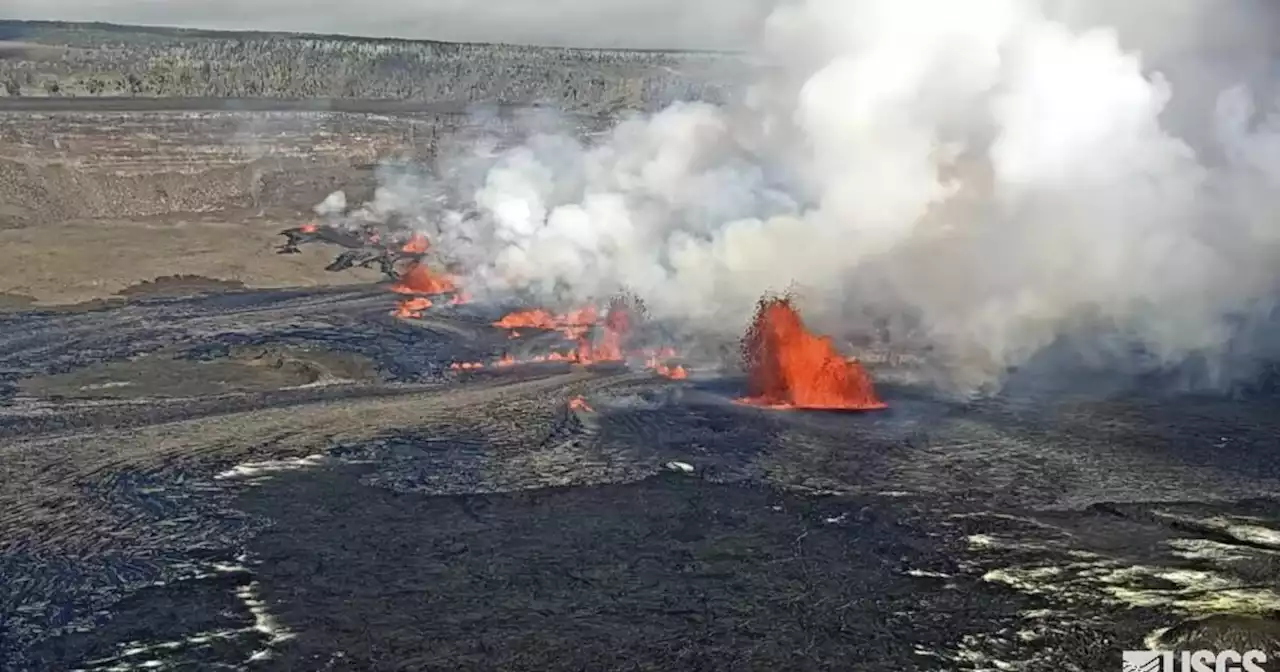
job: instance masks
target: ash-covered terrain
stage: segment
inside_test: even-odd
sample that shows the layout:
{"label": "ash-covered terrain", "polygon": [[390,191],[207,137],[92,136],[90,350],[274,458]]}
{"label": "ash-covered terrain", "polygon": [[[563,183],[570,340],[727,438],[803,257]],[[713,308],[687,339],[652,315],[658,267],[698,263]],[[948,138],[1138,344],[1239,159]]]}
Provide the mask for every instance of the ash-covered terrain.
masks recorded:
{"label": "ash-covered terrain", "polygon": [[[731,340],[690,338],[698,320],[646,311],[642,298],[623,292],[564,307],[471,286],[465,259],[449,255],[450,231],[423,232],[411,214],[422,174],[449,175],[460,148],[518,146],[534,127],[585,141],[614,126],[613,112],[717,95],[673,86],[678,60],[713,56],[598,52],[156,31],[0,23],[0,76],[11,96],[0,101],[0,670],[1116,670],[1124,649],[1265,649],[1280,658],[1280,404],[1265,386],[1237,387],[1234,394],[1176,392],[1117,372],[1126,384],[1052,387],[1028,365],[1001,393],[961,398],[932,384],[928,352],[887,348],[840,333],[829,339],[785,297],[765,297]],[[725,206],[707,184],[736,193],[725,169],[702,181],[651,170],[648,181]],[[526,187],[512,171],[489,177],[488,208],[509,203],[499,187]],[[656,137],[689,112],[715,123],[703,107],[658,118]],[[680,133],[659,148],[686,149],[702,136]],[[619,155],[636,136],[618,133],[602,145]],[[547,75],[546,60],[572,71],[564,79]],[[432,225],[462,222],[441,206]],[[564,260],[552,236],[542,258]],[[548,119],[542,104],[570,111]]]}

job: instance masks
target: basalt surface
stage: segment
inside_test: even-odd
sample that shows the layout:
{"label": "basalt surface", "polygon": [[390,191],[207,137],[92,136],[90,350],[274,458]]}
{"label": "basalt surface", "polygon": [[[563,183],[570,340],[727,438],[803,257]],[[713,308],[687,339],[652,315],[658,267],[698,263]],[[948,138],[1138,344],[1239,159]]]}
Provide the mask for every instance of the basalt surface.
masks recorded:
{"label": "basalt surface", "polygon": [[0,315],[0,577],[0,669],[244,669],[385,670],[1113,669],[1122,650],[1154,644],[1276,648],[1280,564],[1280,506],[1276,502],[1280,418],[1274,401],[1157,396],[1012,396],[957,404],[912,387],[880,386],[887,410],[865,413],[766,410],[733,403],[742,385],[731,373],[693,368],[685,382],[619,367],[542,363],[476,371],[450,371],[450,362],[491,360],[512,347],[505,333],[488,325],[502,313],[484,305],[438,306],[414,321],[391,318],[386,287],[362,285],[329,289],[259,290],[202,287],[198,297],[147,296],[59,310],[18,306]]}
{"label": "basalt surface", "polygon": [[1131,391],[1107,396],[1027,391],[960,403],[904,381],[897,354],[871,367],[887,409],[864,413],[771,410],[734,403],[746,388],[734,372],[695,365],[681,382],[615,364],[534,363],[456,371],[450,364],[544,355],[555,334],[510,336],[490,324],[507,312],[494,305],[437,303],[415,320],[390,316],[395,301],[376,266],[327,273],[337,248],[318,244],[276,255],[277,231],[307,220],[312,205],[338,187],[357,203],[374,188],[378,162],[399,153],[429,158],[456,135],[476,132],[473,117],[450,110],[359,107],[224,110],[224,101],[135,101],[111,107],[68,99],[0,117],[0,670],[263,669],[332,670],[1079,670],[1116,669],[1120,650],[1152,645],[1185,648],[1277,648],[1280,571],[1280,405],[1263,396],[1230,400]]}

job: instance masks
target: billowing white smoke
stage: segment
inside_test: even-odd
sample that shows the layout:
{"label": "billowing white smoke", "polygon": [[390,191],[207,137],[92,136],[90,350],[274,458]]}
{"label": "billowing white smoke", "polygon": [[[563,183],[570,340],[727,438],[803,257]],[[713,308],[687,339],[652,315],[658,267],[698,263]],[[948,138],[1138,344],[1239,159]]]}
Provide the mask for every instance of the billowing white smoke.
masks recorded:
{"label": "billowing white smoke", "polygon": [[339,191],[335,191],[330,194],[320,203],[313,208],[314,212],[319,216],[325,218],[342,216],[345,212],[347,208],[347,200],[345,192]]}
{"label": "billowing white smoke", "polygon": [[[766,25],[764,61],[771,66],[734,109],[681,103],[651,117],[628,119],[596,142],[582,143],[565,135],[540,135],[515,148],[471,158],[455,175],[445,177],[475,211],[442,215],[442,247],[467,263],[476,292],[530,291],[547,300],[600,297],[622,286],[643,296],[652,312],[738,333],[760,294],[798,285],[810,315],[829,322],[862,309],[915,318],[958,382],[967,385],[995,381],[1007,366],[1023,363],[1063,334],[1111,332],[1165,362],[1224,351],[1236,316],[1257,314],[1276,288],[1280,228],[1274,216],[1280,172],[1280,137],[1269,125],[1254,129],[1252,94],[1241,88],[1200,92],[1212,126],[1192,140],[1170,133],[1165,118],[1173,87],[1121,46],[1113,29],[1068,27],[1030,0],[809,0],[777,9]],[[399,189],[420,191],[423,184],[400,182]]]}

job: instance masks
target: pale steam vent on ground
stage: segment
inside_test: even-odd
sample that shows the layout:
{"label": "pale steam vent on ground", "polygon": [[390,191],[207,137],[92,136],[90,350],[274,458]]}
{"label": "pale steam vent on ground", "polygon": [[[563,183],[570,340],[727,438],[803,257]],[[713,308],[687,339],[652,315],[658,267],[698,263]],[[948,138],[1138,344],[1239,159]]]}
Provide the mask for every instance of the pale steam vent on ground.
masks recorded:
{"label": "pale steam vent on ground", "polygon": [[1244,3],[946,2],[939,0],[797,0],[768,11],[750,53],[604,51],[0,20],[0,578],[0,670],[258,669],[273,670],[1105,670],[1119,667],[1123,649],[1263,649],[1280,661],[1280,408],[1275,311],[1279,262],[1271,38],[1280,12]]}

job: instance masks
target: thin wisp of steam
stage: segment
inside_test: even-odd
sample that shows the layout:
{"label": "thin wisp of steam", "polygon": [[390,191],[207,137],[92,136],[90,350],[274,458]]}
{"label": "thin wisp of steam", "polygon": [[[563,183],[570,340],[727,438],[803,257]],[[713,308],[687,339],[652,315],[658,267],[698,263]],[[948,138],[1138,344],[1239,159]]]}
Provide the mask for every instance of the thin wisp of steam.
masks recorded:
{"label": "thin wisp of steam", "polygon": [[1256,358],[1270,355],[1258,333],[1271,318],[1280,254],[1280,229],[1274,216],[1280,168],[1277,119],[1260,116],[1248,71],[1234,81],[1216,51],[1214,87],[1187,74],[1188,51],[1168,48],[1196,14],[1169,13],[1161,53],[1178,53],[1168,77],[1103,20],[1105,10],[1071,21],[1052,3],[1000,0],[958,3],[941,0],[806,0],[778,7],[764,25],[760,74],[732,107],[682,102],[653,115],[628,117],[603,136],[585,141],[566,133],[536,133],[514,146],[499,144],[449,158],[431,175],[402,169],[387,173],[376,203],[423,223],[438,251],[455,261],[465,286],[478,296],[525,295],[546,305],[577,303],[624,289],[642,297],[654,318],[680,320],[710,334],[739,335],[761,294],[793,288],[815,322],[848,332],[870,330],[871,323],[847,324],[850,315],[875,315],[881,324],[911,324],[912,338],[928,348],[948,383],[963,390],[990,386],[1055,343],[1073,342],[1097,362],[1160,368],[1193,358],[1210,363],[1200,385],[1217,385],[1246,374]]}

